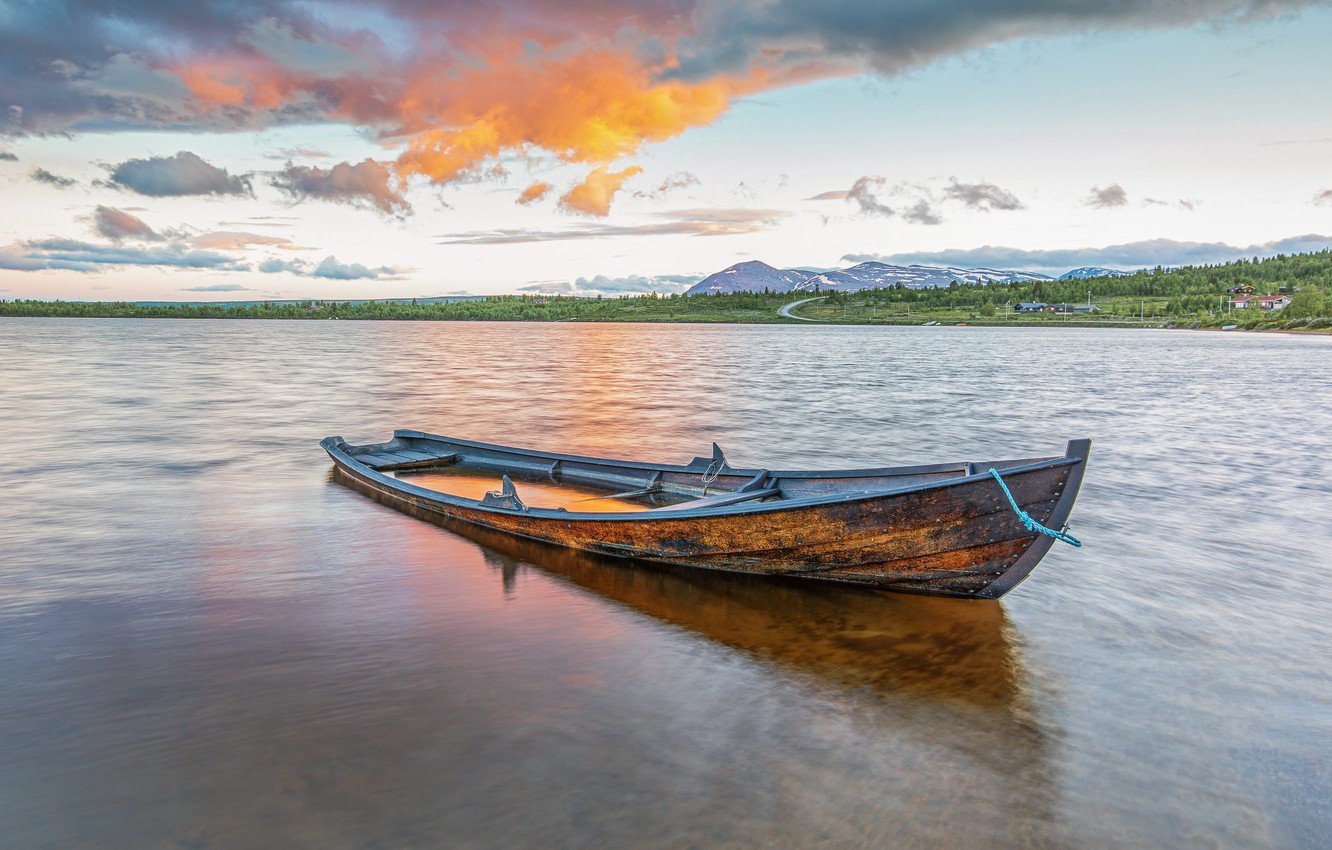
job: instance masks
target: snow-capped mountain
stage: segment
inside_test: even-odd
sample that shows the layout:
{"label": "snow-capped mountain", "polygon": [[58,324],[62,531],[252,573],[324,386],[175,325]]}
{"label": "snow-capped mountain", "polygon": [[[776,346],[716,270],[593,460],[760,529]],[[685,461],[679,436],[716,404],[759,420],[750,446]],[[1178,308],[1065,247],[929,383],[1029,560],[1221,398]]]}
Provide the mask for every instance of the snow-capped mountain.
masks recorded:
{"label": "snow-capped mountain", "polygon": [[1059,281],[1085,279],[1112,276],[1124,276],[1132,274],[1134,272],[1113,269],[1102,267],[1081,267],[1065,273],[1058,278]]}
{"label": "snow-capped mountain", "polygon": [[760,292],[765,289],[776,292],[787,292],[795,288],[809,277],[809,272],[798,270],[781,270],[760,261],[747,261],[739,263],[706,277],[686,291],[685,295],[745,292]]}
{"label": "snow-capped mountain", "polygon": [[914,289],[945,287],[956,281],[964,283],[1018,282],[1052,280],[1049,276],[1028,272],[982,268],[970,269],[916,265],[900,266],[871,261],[846,269],[813,275],[795,287],[797,291],[827,290],[850,291],[901,286]]}

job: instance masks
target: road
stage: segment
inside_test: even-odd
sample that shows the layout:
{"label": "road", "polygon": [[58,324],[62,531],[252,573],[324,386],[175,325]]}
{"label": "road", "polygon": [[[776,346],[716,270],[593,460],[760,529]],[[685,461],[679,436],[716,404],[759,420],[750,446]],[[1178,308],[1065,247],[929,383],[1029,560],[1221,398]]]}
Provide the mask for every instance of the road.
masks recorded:
{"label": "road", "polygon": [[819,320],[793,315],[791,312],[792,309],[806,303],[822,300],[829,296],[817,296],[803,299],[788,303],[779,308],[777,312],[781,316],[787,318],[801,321],[814,322]]}

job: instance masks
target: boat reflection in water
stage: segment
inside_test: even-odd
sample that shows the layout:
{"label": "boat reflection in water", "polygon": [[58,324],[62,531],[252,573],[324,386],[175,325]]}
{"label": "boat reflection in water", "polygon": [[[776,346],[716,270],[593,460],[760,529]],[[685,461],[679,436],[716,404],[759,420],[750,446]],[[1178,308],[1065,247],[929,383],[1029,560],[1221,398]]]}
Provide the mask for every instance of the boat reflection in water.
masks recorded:
{"label": "boat reflection in water", "polygon": [[[996,708],[1013,705],[1022,692],[1022,674],[1009,623],[1000,603],[906,595],[839,585],[825,586],[774,577],[714,572],[619,560],[510,535],[422,511],[414,514],[480,544],[483,558],[500,570],[506,592],[515,592],[517,573],[529,565],[653,617],[762,659],[852,686],[866,686],[882,693],[904,691]],[[335,469],[333,479],[359,490],[358,482]]]}
{"label": "boat reflection in water", "polygon": [[[890,845],[899,824],[908,821],[925,846],[1022,846],[1065,839],[1058,813],[1058,775],[1050,739],[1058,736],[1058,710],[1047,704],[1049,690],[1033,691],[1013,629],[999,602],[909,596],[842,585],[814,586],[794,580],[669,567],[608,558],[520,538],[447,518],[420,516],[478,546],[481,558],[499,573],[496,592],[523,606],[529,577],[535,595],[547,600],[552,579],[678,630],[679,639],[631,626],[599,649],[585,641],[586,616],[568,604],[569,654],[542,651],[566,681],[596,681],[607,692],[575,696],[557,688],[546,699],[591,704],[596,721],[564,717],[550,729],[554,741],[579,740],[602,768],[609,765],[653,800],[698,792],[699,831],[763,837],[772,845],[809,846],[830,835],[843,844]],[[470,568],[458,559],[457,543],[414,521],[404,525],[413,549],[435,552],[439,570]],[[538,774],[557,763],[570,770],[557,747],[524,752]],[[548,640],[559,640],[559,627],[544,619],[535,628]],[[654,760],[678,765],[680,773],[645,770]],[[673,681],[658,691],[645,664]],[[538,606],[539,617],[558,616],[558,607]],[[967,814],[961,818],[948,801],[964,801]],[[699,688],[693,697],[678,697],[676,688]],[[357,482],[334,472],[334,479],[354,488]],[[777,818],[773,806],[796,814]],[[616,817],[612,806],[598,816]]]}

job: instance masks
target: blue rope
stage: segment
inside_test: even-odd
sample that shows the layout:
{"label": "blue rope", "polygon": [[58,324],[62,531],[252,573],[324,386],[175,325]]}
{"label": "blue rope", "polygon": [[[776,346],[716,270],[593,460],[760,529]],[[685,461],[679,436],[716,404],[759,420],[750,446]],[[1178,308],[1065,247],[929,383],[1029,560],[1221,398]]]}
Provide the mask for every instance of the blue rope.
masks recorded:
{"label": "blue rope", "polygon": [[1055,531],[1041,524],[1020,508],[1007,485],[997,470],[990,468],[989,472],[998,483],[1020,521],[1028,531],[1040,533],[1079,548],[1083,545],[1079,540],[1065,530]]}

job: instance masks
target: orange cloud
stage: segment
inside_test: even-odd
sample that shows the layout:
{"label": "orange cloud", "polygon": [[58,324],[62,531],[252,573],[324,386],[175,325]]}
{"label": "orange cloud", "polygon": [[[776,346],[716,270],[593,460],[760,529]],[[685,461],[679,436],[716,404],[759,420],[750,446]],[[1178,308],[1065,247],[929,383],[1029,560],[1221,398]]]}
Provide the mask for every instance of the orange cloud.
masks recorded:
{"label": "orange cloud", "polygon": [[473,175],[481,164],[505,151],[539,149],[564,162],[604,165],[637,152],[644,143],[668,139],[688,129],[713,122],[725,112],[732,97],[750,87],[738,81],[714,80],[697,83],[654,81],[655,69],[636,65],[629,59],[606,51],[538,61],[521,58],[509,62],[501,60],[456,79],[433,74],[413,80],[400,104],[403,125],[436,124],[415,134],[396,164],[401,176],[422,175],[437,183]]}
{"label": "orange cloud", "polygon": [[604,166],[596,168],[580,183],[576,185],[560,199],[560,206],[566,210],[583,214],[603,217],[608,215],[612,199],[626,180],[642,172],[643,168],[634,165],[617,172],[611,172]]}
{"label": "orange cloud", "polygon": [[554,188],[553,185],[547,182],[535,182],[525,188],[515,202],[524,205],[528,205],[536,202],[542,199]]}

